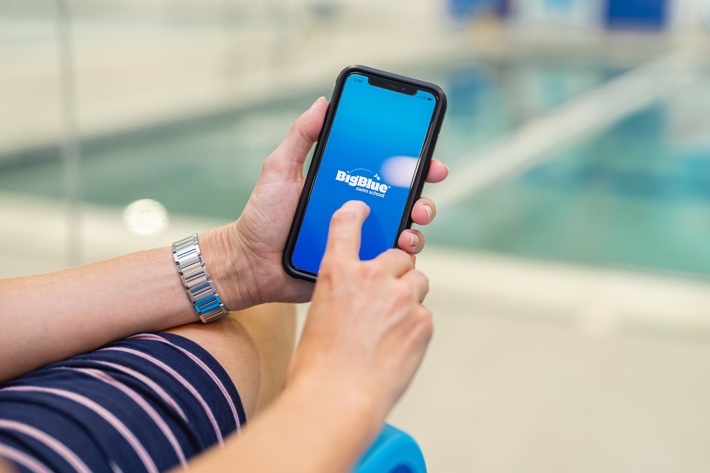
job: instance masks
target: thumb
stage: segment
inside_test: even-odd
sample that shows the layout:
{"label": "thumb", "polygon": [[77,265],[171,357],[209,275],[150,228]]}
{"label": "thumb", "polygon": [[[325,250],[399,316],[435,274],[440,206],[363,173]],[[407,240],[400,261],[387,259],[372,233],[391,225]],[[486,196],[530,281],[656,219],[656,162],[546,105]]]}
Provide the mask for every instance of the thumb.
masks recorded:
{"label": "thumb", "polygon": [[324,97],[321,97],[314,102],[312,106],[297,119],[290,130],[288,134],[272,155],[272,158],[278,162],[280,166],[290,167],[290,165],[295,166],[300,174],[308,154],[313,145],[317,140],[320,132],[322,128],[328,103]]}

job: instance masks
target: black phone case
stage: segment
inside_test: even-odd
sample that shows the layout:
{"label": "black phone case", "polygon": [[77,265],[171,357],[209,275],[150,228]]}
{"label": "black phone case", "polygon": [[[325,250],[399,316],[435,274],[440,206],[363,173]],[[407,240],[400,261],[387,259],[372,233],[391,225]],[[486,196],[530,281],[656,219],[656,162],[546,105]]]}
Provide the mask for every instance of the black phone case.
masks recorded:
{"label": "black phone case", "polygon": [[[345,79],[353,73],[360,73],[374,77],[398,82],[428,91],[437,97],[437,102],[422,150],[422,154],[416,170],[410,193],[407,200],[397,234],[398,238],[403,230],[410,228],[412,224],[411,215],[412,207],[421,194],[446,110],[447,103],[445,94],[442,89],[434,84],[359,65],[355,65],[344,68],[337,78],[335,87],[316,146],[303,189],[289,234],[283,256],[283,265],[286,272],[293,277],[315,282],[318,276],[296,268],[291,261],[296,241],[320,164],[333,120],[336,113]],[[397,247],[396,239],[391,246]]]}

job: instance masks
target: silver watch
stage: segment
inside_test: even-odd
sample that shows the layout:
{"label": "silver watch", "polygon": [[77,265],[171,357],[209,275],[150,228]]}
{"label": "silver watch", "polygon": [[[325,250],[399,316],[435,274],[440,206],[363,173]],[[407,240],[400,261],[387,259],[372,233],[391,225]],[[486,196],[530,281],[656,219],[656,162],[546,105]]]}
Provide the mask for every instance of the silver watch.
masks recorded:
{"label": "silver watch", "polygon": [[203,323],[213,322],[223,317],[229,313],[218,294],[206,268],[200,250],[196,234],[172,244],[173,257],[181,280],[194,307]]}

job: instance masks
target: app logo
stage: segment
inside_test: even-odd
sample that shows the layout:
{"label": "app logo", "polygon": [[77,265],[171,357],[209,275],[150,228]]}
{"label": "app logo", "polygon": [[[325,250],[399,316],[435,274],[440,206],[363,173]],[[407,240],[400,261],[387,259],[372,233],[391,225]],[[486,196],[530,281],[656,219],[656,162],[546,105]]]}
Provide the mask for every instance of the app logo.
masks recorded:
{"label": "app logo", "polygon": [[[381,178],[378,174],[363,168],[360,168],[349,171],[338,170],[335,177],[336,181],[344,182],[359,192],[364,192],[384,199],[386,193],[390,186],[380,182]],[[371,177],[364,175],[368,173]]]}

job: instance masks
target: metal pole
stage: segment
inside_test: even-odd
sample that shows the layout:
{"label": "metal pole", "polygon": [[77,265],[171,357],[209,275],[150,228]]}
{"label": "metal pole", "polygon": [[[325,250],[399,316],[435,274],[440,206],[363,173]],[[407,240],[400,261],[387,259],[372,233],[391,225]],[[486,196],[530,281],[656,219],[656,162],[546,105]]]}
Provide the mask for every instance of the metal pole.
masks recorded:
{"label": "metal pole", "polygon": [[69,267],[81,264],[81,219],[80,196],[80,171],[81,149],[78,137],[78,127],[74,54],[72,36],[72,28],[70,8],[67,0],[57,0],[57,14],[56,18],[60,82],[62,135],[62,145],[63,185],[66,207],[66,262]]}

